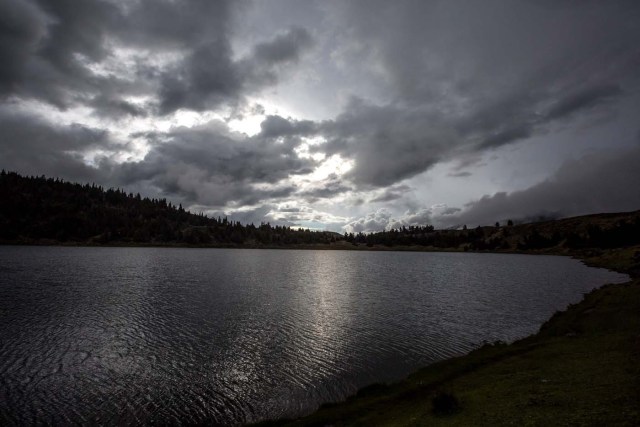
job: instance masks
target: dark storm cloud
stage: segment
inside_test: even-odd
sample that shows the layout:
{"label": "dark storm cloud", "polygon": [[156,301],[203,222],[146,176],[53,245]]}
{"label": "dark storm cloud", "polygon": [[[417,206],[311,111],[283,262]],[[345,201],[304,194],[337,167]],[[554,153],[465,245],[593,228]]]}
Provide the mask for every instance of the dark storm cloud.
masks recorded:
{"label": "dark storm cloud", "polygon": [[459,178],[464,178],[468,177],[472,175],[470,172],[466,171],[463,171],[459,172],[452,172],[447,175],[449,176]]}
{"label": "dark storm cloud", "polygon": [[375,106],[356,99],[347,106],[346,111],[333,120],[324,122],[318,127],[319,131],[327,140],[326,144],[315,147],[314,150],[331,154],[338,154],[355,160],[355,166],[346,176],[361,186],[385,187],[423,172],[440,161],[453,159],[462,154],[470,155],[523,140],[533,135],[546,132],[547,126],[562,119],[570,119],[572,115],[587,112],[607,104],[623,93],[619,86],[609,85],[585,88],[562,97],[554,98],[519,96],[519,100],[505,99],[486,108],[470,112],[470,116],[451,117],[432,110],[430,106],[412,107],[399,105]]}
{"label": "dark storm cloud", "polygon": [[131,45],[161,50],[190,49],[206,41],[227,40],[235,5],[243,3],[224,0],[140,0],[129,4],[125,4],[125,10],[121,11],[124,20],[121,24],[123,32]]}
{"label": "dark storm cloud", "polygon": [[[97,0],[14,1],[0,0],[0,59],[4,65],[0,71],[0,94],[42,100],[61,108],[84,104],[107,116],[144,115],[140,108],[126,101],[126,96],[145,95],[157,99],[157,108],[147,105],[148,112],[170,113],[182,108],[199,111],[228,104],[232,106],[242,101],[244,95],[276,83],[288,64],[295,63],[312,44],[311,37],[306,30],[295,27],[276,34],[272,39],[258,43],[247,57],[235,60],[230,41],[234,12],[243,7],[245,2],[190,0],[181,1],[151,0],[119,4]],[[118,51],[125,47],[134,58],[126,63],[119,63]],[[95,71],[106,63],[119,69],[116,73],[111,70]],[[163,64],[153,64],[157,58],[165,58]]]}
{"label": "dark storm cloud", "polygon": [[[79,125],[66,126],[49,123],[28,114],[11,112],[6,108],[0,108],[0,167],[5,169],[18,171],[25,174],[56,176],[70,180],[103,182],[104,178],[104,171],[86,165],[79,152],[88,149],[96,149],[112,151],[118,148],[110,139],[108,132]],[[104,166],[109,166],[109,161],[104,159]]]}
{"label": "dark storm cloud", "polygon": [[346,176],[361,186],[375,186],[380,187],[390,185],[421,172],[441,160],[448,147],[454,140],[451,131],[430,114],[419,111],[399,108],[392,106],[381,107],[368,105],[358,100],[353,100],[347,108],[345,112],[332,121],[324,122],[320,131],[327,140],[326,144],[313,148],[329,155],[338,154],[355,160],[354,168]]}
{"label": "dark storm cloud", "polygon": [[11,72],[0,74],[0,84],[5,96],[15,95],[40,99],[60,107],[69,107],[74,101],[76,95],[94,91],[107,90],[110,86],[109,79],[94,76],[86,66],[88,62],[99,62],[108,57],[109,51],[104,40],[118,22],[118,9],[110,3],[97,1],[85,1],[79,2],[64,0],[34,2],[1,0],[0,8],[0,31],[2,39],[0,47],[3,64],[10,64]]}
{"label": "dark storm cloud", "polygon": [[258,44],[254,49],[254,60],[261,64],[274,64],[298,60],[302,49],[306,48],[312,45],[312,39],[307,30],[299,27],[294,27],[285,33],[279,34],[271,41]]}
{"label": "dark storm cloud", "polygon": [[298,196],[302,197],[307,201],[311,203],[321,199],[331,198],[346,192],[353,190],[353,188],[343,183],[341,179],[336,174],[332,174],[321,182],[319,186],[303,191],[297,193]]}
{"label": "dark storm cloud", "polygon": [[[571,127],[633,115],[633,111],[620,111],[623,104],[637,109],[640,84],[640,3],[631,1],[584,2],[504,1],[463,2],[358,0],[324,3],[322,8],[303,6],[287,15],[288,6],[278,5],[279,16],[264,14],[244,26],[239,17],[253,7],[249,1],[215,0],[138,0],[133,2],[97,0],[0,0],[0,99],[5,107],[0,113],[0,163],[4,168],[130,187],[173,196],[184,202],[241,211],[260,203],[279,204],[282,198],[299,198],[311,202],[361,190],[353,196],[379,204],[409,198],[401,183],[447,160],[460,165],[451,177],[469,177],[464,168],[473,164],[475,175],[485,152]],[[295,107],[304,100],[314,101],[314,90],[330,93],[332,102],[349,99],[332,117],[314,121],[268,114],[255,137],[233,133],[222,122],[161,132],[150,130],[176,124],[181,109],[229,116],[228,120],[265,114],[265,109],[249,112],[256,97],[277,92],[274,99],[264,100],[269,109]],[[347,174],[305,184],[304,190],[295,189],[288,177],[310,173],[318,163],[297,156],[305,138],[315,138],[308,150],[354,162]],[[134,141],[129,146],[113,144],[112,137],[127,134],[127,125],[144,132],[130,136],[148,141],[148,152],[142,160],[121,162],[142,148]],[[529,210],[524,196],[514,193],[488,197],[467,208],[468,215],[487,209],[518,199]],[[418,219],[463,216],[445,209],[420,210],[411,205],[411,211],[393,221],[405,224]],[[112,131],[55,123],[44,117],[56,108],[66,115]],[[368,220],[372,226],[394,219],[383,211]],[[89,167],[82,156],[91,151],[101,153]],[[13,104],[34,114],[8,113]],[[552,198],[537,200],[559,210]],[[559,188],[569,179],[556,177]],[[604,199],[617,206],[611,195]]]}
{"label": "dark storm cloud", "polygon": [[38,50],[38,55],[56,67],[61,71],[82,74],[80,62],[73,57],[80,54],[93,62],[100,61],[109,55],[109,50],[105,39],[117,24],[120,15],[118,10],[113,4],[103,1],[85,1],[79,2],[72,0],[41,0],[36,2],[48,18],[47,35],[43,41],[43,46]]}
{"label": "dark storm cloud", "polygon": [[509,3],[490,1],[480,3],[406,1],[390,3],[381,1],[354,1],[336,6],[336,19],[343,19],[349,30],[343,34],[345,44],[351,44],[355,62],[366,64],[359,70],[380,81],[388,102],[359,101],[348,104],[344,113],[321,127],[330,142],[320,149],[356,160],[349,177],[363,188],[387,186],[425,171],[438,162],[497,148],[548,132],[552,125],[568,123],[588,114],[616,108],[619,101],[637,92],[639,78],[640,50],[635,40],[640,40],[640,2],[591,2],[572,7],[552,8],[533,2]]}
{"label": "dark storm cloud", "polygon": [[510,193],[503,192],[487,195],[466,205],[463,209],[445,206],[417,209],[395,217],[385,210],[380,210],[348,223],[344,228],[349,231],[376,231],[407,225],[417,225],[434,224],[437,228],[457,227],[465,224],[469,226],[488,225],[509,220],[529,220],[541,217],[567,217],[593,213],[631,211],[640,209],[640,186],[636,185],[640,180],[640,146],[616,153],[602,152],[595,152],[578,159],[569,161],[563,164],[558,171],[549,178],[524,190]]}
{"label": "dark storm cloud", "polygon": [[404,185],[399,186],[391,187],[384,190],[384,192],[376,197],[369,201],[373,203],[378,202],[378,203],[383,202],[387,202],[399,199],[403,197],[406,193],[412,190],[412,188],[408,186]]}
{"label": "dark storm cloud", "polygon": [[[149,117],[155,114],[168,114],[180,109],[203,110],[220,106],[235,106],[243,102],[243,97],[277,82],[280,75],[313,45],[310,33],[299,27],[284,29],[255,44],[244,57],[236,58],[231,46],[234,17],[248,2],[200,0],[171,1],[160,0],[119,3],[96,0],[14,1],[0,0],[0,94],[6,102],[15,99],[43,101],[59,108],[88,107],[96,120]],[[254,138],[233,134],[221,122],[194,128],[178,128],[166,133],[145,133],[151,149],[143,160],[118,164],[106,157],[98,158],[95,166],[87,166],[82,155],[91,150],[108,151],[111,155],[123,148],[112,145],[107,131],[80,126],[53,124],[30,115],[9,114],[11,103],[3,112],[0,146],[2,166],[26,173],[45,174],[83,181],[94,180],[104,185],[118,185],[146,189],[150,192],[174,196],[183,201],[219,206],[229,203],[252,205],[266,199],[287,197],[296,190],[291,185],[279,182],[294,174],[310,173],[314,165],[313,161],[299,159],[293,150],[300,141],[295,136],[310,132],[311,121],[277,122],[277,116],[265,121],[263,135]],[[142,97],[142,102],[131,102],[128,97]],[[277,144],[268,138],[280,138]]]}
{"label": "dark storm cloud", "polygon": [[237,61],[233,61],[231,47],[228,39],[218,39],[195,48],[184,60],[163,73],[160,94],[161,98],[160,109],[161,114],[166,114],[181,108],[186,108],[199,111],[216,107],[226,102],[236,102],[247,91],[255,91],[272,84],[276,83],[280,66],[297,61],[302,52],[311,45],[311,38],[307,31],[299,28],[292,28],[286,32],[275,36],[273,40],[257,45],[250,57]]}
{"label": "dark storm cloud", "polygon": [[534,217],[551,213],[565,217],[591,213],[625,211],[630,211],[640,209],[640,169],[640,148],[637,147],[629,150],[615,153],[598,152],[567,162],[550,178],[525,190],[511,193],[502,192],[485,196],[478,200],[469,204],[460,214],[447,219],[439,218],[440,223],[447,225],[463,224],[484,225],[492,224],[496,221],[513,220]]}
{"label": "dark storm cloud", "polygon": [[494,133],[486,135],[480,144],[476,144],[475,149],[480,150],[499,147],[528,137],[532,135],[534,130],[532,124],[516,124],[515,126],[504,129],[496,129]]}
{"label": "dark storm cloud", "polygon": [[292,65],[298,62],[302,55],[313,47],[313,40],[309,32],[303,28],[293,27],[276,35],[269,41],[257,44],[254,48],[251,55],[239,61],[238,64],[239,71],[246,75],[246,87],[250,90],[258,90],[265,86],[274,85],[278,82],[279,75]]}
{"label": "dark storm cloud", "polygon": [[10,0],[0,0],[0,61],[3,65],[0,69],[0,94],[12,93],[23,82],[28,62],[32,54],[38,47],[38,42],[46,32],[46,18],[40,10],[30,3]]}
{"label": "dark storm cloud", "polygon": [[261,131],[261,136],[268,138],[286,137],[295,136],[307,136],[313,134],[316,130],[316,126],[312,121],[304,120],[299,121],[297,120],[286,119],[280,116],[274,115],[269,115],[260,123]]}
{"label": "dark storm cloud", "polygon": [[547,118],[551,120],[564,117],[578,111],[590,108],[594,108],[600,104],[608,101],[623,94],[620,86],[611,84],[611,85],[598,86],[587,88],[577,93],[571,95],[557,102],[550,110],[547,114]]}
{"label": "dark storm cloud", "polygon": [[186,108],[201,111],[221,104],[227,100],[233,100],[242,89],[244,78],[231,59],[231,50],[227,40],[219,40],[196,48],[182,61],[172,68],[164,72],[161,79],[160,98],[160,114],[167,114],[182,108]]}
{"label": "dark storm cloud", "polygon": [[[213,122],[194,128],[179,128],[167,133],[154,133],[131,135],[138,138],[145,137],[151,145],[149,153],[141,161],[117,163],[111,157],[123,147],[112,141],[108,131],[77,125],[67,125],[48,123],[35,116],[12,112],[7,108],[1,108],[0,116],[0,167],[29,174],[54,176],[81,182],[95,182],[107,187],[115,186],[144,191],[149,196],[161,195],[183,203],[210,206],[246,206],[255,205],[266,200],[286,198],[295,193],[297,189],[285,181],[290,175],[311,173],[316,163],[311,160],[301,159],[294,153],[298,143],[295,139],[277,142],[258,136],[252,138],[229,131],[223,122]],[[94,166],[88,166],[82,156],[87,150],[100,152]]]}
{"label": "dark storm cloud", "polygon": [[64,109],[82,101],[87,95],[113,97],[117,90],[127,86],[126,82],[119,81],[116,77],[95,75],[87,65],[100,63],[112,55],[110,43],[119,39],[127,30],[128,22],[120,9],[111,3],[94,0],[78,1],[60,0],[22,1],[0,0],[0,53],[3,64],[12,64],[10,72],[0,73],[0,86],[4,96],[16,96],[41,100]]}
{"label": "dark storm cloud", "polygon": [[241,205],[252,205],[267,199],[287,197],[296,190],[293,186],[279,183],[292,175],[311,173],[315,165],[313,161],[299,158],[295,152],[297,141],[274,142],[260,137],[252,138],[230,132],[223,123],[214,121],[202,126],[193,128],[178,128],[166,134],[148,134],[152,144],[151,150],[142,161],[123,163],[119,169],[118,178],[123,185],[146,181],[167,194],[180,196],[189,202],[212,206],[222,206],[231,202]]}
{"label": "dark storm cloud", "polygon": [[108,117],[115,119],[125,116],[140,117],[147,117],[150,113],[150,106],[145,107],[128,102],[113,96],[98,95],[87,101],[87,105],[91,106],[94,110],[94,116],[101,117]]}

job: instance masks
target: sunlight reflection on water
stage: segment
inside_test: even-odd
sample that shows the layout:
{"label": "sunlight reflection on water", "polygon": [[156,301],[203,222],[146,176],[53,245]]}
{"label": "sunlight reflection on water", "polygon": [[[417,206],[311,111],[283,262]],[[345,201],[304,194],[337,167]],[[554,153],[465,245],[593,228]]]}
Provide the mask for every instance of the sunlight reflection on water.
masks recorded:
{"label": "sunlight reflection on water", "polygon": [[125,248],[0,247],[0,365],[1,383],[0,422],[23,424],[38,421],[59,424],[73,422],[118,424],[188,422],[235,424],[308,412],[324,402],[342,399],[371,382],[398,380],[420,366],[470,350],[485,340],[512,340],[531,333],[556,310],[580,299],[583,293],[606,282],[626,281],[624,275],[588,268],[577,261],[560,257],[481,254],[264,250]]}

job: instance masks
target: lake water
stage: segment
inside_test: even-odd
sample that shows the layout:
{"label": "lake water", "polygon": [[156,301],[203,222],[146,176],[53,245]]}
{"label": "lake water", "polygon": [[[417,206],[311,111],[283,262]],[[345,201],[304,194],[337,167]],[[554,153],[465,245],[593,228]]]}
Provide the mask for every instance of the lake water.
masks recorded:
{"label": "lake water", "polygon": [[484,341],[513,340],[535,332],[553,312],[581,299],[583,293],[603,284],[628,280],[624,275],[586,267],[579,262],[565,257],[451,253],[131,248],[0,247],[0,424],[81,422],[86,424],[187,423],[233,424],[308,413],[324,402],[341,400],[366,384],[400,379],[421,366],[472,350]]}

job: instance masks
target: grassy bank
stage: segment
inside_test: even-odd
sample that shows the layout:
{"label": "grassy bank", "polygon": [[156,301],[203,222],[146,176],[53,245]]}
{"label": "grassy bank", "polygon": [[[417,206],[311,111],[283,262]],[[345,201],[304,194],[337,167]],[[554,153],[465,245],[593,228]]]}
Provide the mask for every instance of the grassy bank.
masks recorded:
{"label": "grassy bank", "polygon": [[555,315],[542,326],[539,333],[509,345],[499,343],[485,346],[464,356],[444,361],[424,368],[403,381],[393,385],[375,385],[364,389],[343,403],[325,406],[310,416],[296,420],[284,420],[262,423],[261,425],[317,426],[376,425],[405,426],[440,425],[516,425],[594,425],[640,425],[640,291],[638,247],[579,254],[587,264],[629,273],[633,279],[625,284],[607,285],[588,294],[582,301]]}

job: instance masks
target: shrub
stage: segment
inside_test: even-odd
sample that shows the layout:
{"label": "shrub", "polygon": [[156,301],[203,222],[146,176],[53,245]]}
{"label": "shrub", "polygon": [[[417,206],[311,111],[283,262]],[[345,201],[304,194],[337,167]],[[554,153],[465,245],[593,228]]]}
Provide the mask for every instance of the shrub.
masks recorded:
{"label": "shrub", "polygon": [[435,415],[440,416],[445,416],[454,414],[460,411],[461,408],[458,400],[453,393],[445,392],[438,392],[432,399],[432,410]]}

